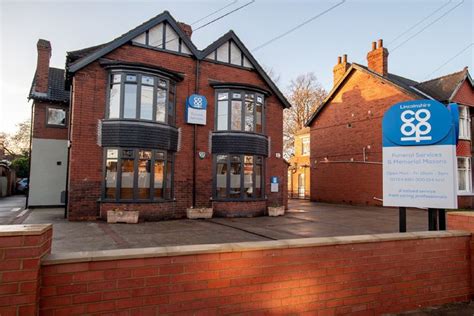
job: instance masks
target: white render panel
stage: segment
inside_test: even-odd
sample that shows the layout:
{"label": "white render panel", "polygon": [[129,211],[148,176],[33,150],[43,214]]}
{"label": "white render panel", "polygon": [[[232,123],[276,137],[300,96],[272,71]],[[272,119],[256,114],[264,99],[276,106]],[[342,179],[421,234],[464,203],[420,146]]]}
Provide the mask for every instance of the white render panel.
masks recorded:
{"label": "white render panel", "polygon": [[217,48],[217,60],[223,62],[229,62],[229,43],[227,42]]}
{"label": "white render panel", "polygon": [[165,40],[166,49],[169,50],[178,52],[179,50],[179,38],[178,34],[174,31],[170,25],[167,25],[166,28],[166,42]]}
{"label": "white render panel", "polygon": [[191,52],[184,42],[185,41],[182,41],[181,52],[185,54],[189,54],[190,56]]}
{"label": "white render panel", "polygon": [[[61,140],[33,138],[32,142],[31,165],[28,204],[32,206],[59,205],[64,205],[61,202],[61,192],[65,191],[66,185],[67,161],[67,140]],[[61,165],[57,164],[61,161]]]}
{"label": "white render panel", "polygon": [[206,55],[206,59],[216,60],[215,59],[215,52],[214,51],[207,56]]}
{"label": "white render panel", "polygon": [[235,43],[233,42],[231,42],[230,51],[231,49],[231,58],[230,63],[236,65],[241,65],[241,61],[242,53]]}
{"label": "white render panel", "polygon": [[252,65],[248,59],[244,56],[243,65],[244,67],[253,68]]}
{"label": "white render panel", "polygon": [[163,47],[163,23],[161,23],[157,25],[149,30],[149,45],[154,47],[161,48]]}
{"label": "white render panel", "polygon": [[146,34],[145,32],[141,34],[133,39],[132,41],[136,43],[142,44],[146,44]]}

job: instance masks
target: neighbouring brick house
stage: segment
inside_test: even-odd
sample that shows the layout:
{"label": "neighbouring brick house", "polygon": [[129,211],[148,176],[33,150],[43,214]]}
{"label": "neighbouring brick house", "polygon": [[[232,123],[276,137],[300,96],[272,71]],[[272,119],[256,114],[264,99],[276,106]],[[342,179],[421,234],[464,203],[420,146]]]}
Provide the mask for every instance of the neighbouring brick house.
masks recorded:
{"label": "neighbouring brick house", "polygon": [[310,128],[311,164],[311,200],[318,201],[366,205],[381,205],[382,189],[382,118],[386,110],[395,103],[419,99],[435,99],[445,104],[456,102],[460,107],[460,128],[459,143],[457,147],[458,165],[458,207],[474,207],[474,197],[472,187],[472,179],[471,154],[472,150],[471,119],[471,109],[474,105],[474,96],[473,81],[466,67],[458,72],[423,82],[417,82],[388,72],[388,50],[383,47],[383,43],[380,39],[377,44],[372,42],[372,49],[367,56],[368,66],[347,62],[347,55],[338,58],[338,62],[334,68],[334,86],[327,97],[311,117],[307,123]]}
{"label": "neighbouring brick house", "polygon": [[67,163],[69,92],[65,87],[65,70],[50,67],[51,45],[49,41],[40,39],[37,43],[38,58],[36,71],[29,94],[29,99],[33,100],[31,116],[32,131],[30,147],[30,169],[28,202],[28,207],[63,206],[65,202]]}
{"label": "neighbouring brick house", "polygon": [[[286,164],[282,157],[283,138],[282,133],[283,112],[290,104],[233,31],[230,31],[202,50],[197,49],[191,40],[192,30],[190,26],[177,21],[166,11],[108,43],[67,53],[64,89],[72,94],[69,109],[69,148],[67,196],[67,211],[69,220],[90,220],[105,216],[109,209],[140,210],[140,219],[155,220],[185,217],[187,207],[212,207],[216,216],[251,216],[265,214],[268,203],[287,205]],[[208,102],[206,125],[192,125],[185,122],[185,105],[187,97],[196,93],[205,96]],[[269,179],[273,176],[281,178],[279,192],[271,192]],[[36,82],[41,81],[41,70],[49,60],[39,59]]]}
{"label": "neighbouring brick house", "polygon": [[306,127],[296,133],[294,137],[294,155],[289,159],[288,176],[288,186],[289,196],[292,198],[309,198],[310,194],[310,129]]}

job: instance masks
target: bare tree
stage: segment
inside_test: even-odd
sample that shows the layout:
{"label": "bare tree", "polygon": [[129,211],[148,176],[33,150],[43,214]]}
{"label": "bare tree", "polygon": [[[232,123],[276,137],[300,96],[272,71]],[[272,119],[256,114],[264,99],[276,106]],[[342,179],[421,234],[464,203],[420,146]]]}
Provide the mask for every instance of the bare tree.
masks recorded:
{"label": "bare tree", "polygon": [[4,143],[4,147],[6,152],[12,155],[20,155],[24,156],[28,155],[29,150],[30,136],[31,123],[29,119],[17,124],[17,131],[13,134],[7,135]]}
{"label": "bare tree", "polygon": [[293,107],[284,111],[284,158],[289,159],[294,152],[294,137],[295,133],[304,128],[307,121],[327,95],[327,92],[318,81],[314,73],[310,72],[305,74],[299,75],[296,79],[291,81],[288,89],[287,98]]}

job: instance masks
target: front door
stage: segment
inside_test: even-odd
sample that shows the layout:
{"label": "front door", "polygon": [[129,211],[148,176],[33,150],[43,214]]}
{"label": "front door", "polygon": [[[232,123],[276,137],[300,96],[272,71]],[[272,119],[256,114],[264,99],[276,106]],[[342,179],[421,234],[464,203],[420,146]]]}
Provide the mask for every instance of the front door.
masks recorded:
{"label": "front door", "polygon": [[303,173],[298,175],[298,194],[299,198],[304,198],[305,196],[305,174]]}

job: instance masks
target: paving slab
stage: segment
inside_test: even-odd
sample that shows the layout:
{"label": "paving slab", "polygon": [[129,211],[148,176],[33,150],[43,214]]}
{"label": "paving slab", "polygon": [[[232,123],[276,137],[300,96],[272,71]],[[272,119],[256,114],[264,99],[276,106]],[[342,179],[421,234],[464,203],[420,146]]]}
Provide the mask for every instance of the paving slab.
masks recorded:
{"label": "paving slab", "polygon": [[[214,218],[207,220],[175,220],[134,224],[108,224],[102,221],[88,222],[70,222],[64,219],[64,208],[48,209],[35,209],[30,212],[28,218],[22,222],[28,224],[41,223],[53,223],[53,253],[82,251],[188,245],[243,242],[293,239],[298,238],[343,236],[388,233],[398,232],[398,210],[393,208],[367,207],[328,204],[297,200],[290,200],[289,209],[285,216],[275,217],[237,218]],[[407,213],[408,231],[425,231],[427,227],[427,214],[425,210],[409,209]]]}

